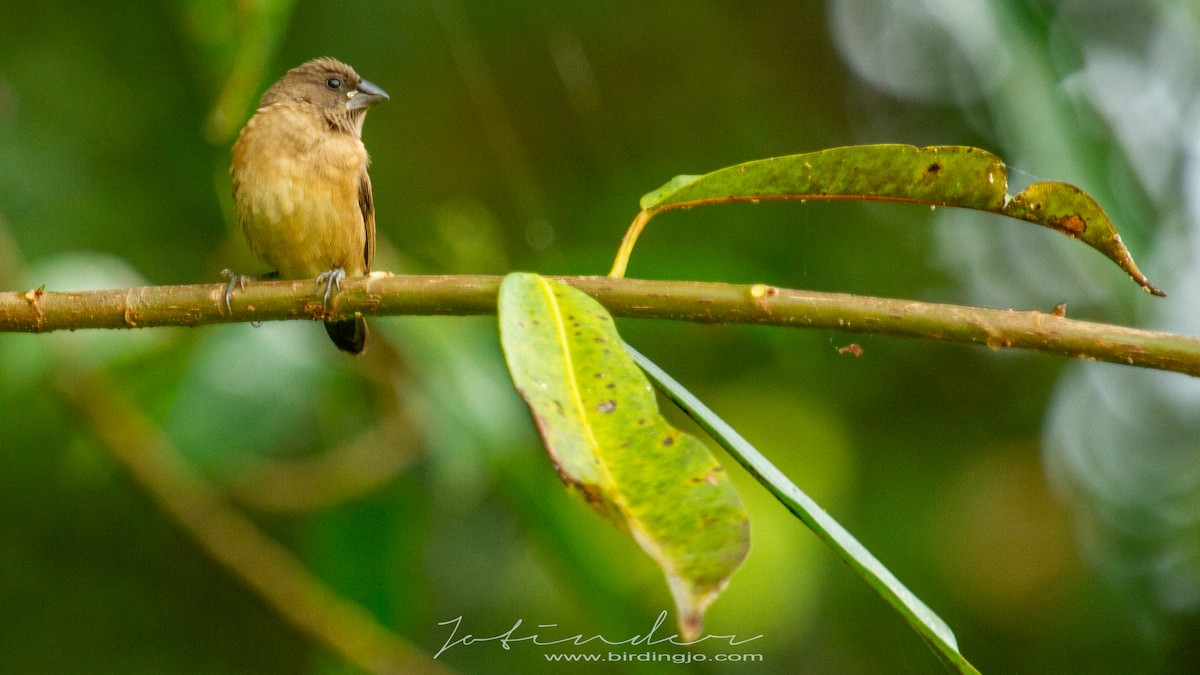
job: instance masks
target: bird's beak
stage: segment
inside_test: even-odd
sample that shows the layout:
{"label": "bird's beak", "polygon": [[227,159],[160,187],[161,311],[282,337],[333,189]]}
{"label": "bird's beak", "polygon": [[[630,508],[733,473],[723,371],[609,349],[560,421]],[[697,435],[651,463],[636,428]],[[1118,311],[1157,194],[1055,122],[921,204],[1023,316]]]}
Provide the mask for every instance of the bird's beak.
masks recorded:
{"label": "bird's beak", "polygon": [[347,106],[349,110],[363,109],[368,108],[382,101],[389,99],[388,94],[380,88],[369,81],[361,80],[355,90],[349,92]]}

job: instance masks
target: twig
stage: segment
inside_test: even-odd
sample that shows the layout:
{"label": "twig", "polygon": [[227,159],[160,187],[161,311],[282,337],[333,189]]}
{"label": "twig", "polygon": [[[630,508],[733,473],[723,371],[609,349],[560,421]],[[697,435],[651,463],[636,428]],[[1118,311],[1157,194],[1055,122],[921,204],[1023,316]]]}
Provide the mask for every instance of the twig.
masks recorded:
{"label": "twig", "polygon": [[[616,316],[663,319],[708,323],[736,323],[799,327],[922,338],[983,345],[994,349],[1017,348],[1059,355],[1200,375],[1200,342],[1199,338],[1075,320],[1039,311],[998,310],[915,301],[721,283],[621,279],[606,277],[557,277],[595,297]],[[256,282],[234,293],[232,312],[226,312],[223,301],[224,284],[149,287],[72,293],[41,291],[0,293],[0,332],[43,332],[92,328],[122,328],[201,325],[234,322],[323,318],[321,298],[311,281]],[[335,318],[355,315],[477,315],[494,313],[500,276],[381,276],[345,281],[330,315]]]}
{"label": "twig", "polygon": [[93,432],[128,469],[159,505],[187,530],[206,551],[270,603],[289,622],[367,672],[379,675],[450,672],[423,652],[382,625],[361,608],[326,588],[290,552],[230,505],[223,495],[180,458],[163,433],[101,373],[83,374],[75,372],[58,380],[59,388],[83,414]]}

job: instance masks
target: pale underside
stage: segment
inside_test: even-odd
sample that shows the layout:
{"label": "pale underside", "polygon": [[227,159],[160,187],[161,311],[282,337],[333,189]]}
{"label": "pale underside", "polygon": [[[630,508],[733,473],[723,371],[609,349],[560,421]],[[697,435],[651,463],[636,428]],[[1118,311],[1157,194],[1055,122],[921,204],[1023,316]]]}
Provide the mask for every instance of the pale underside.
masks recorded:
{"label": "pale underside", "polygon": [[367,226],[360,201],[369,158],[361,140],[349,133],[332,133],[317,115],[283,103],[260,110],[248,124],[234,148],[234,187],[239,220],[250,248],[284,278],[306,278],[334,268],[342,268],[350,276],[362,276],[369,270],[365,254]]}

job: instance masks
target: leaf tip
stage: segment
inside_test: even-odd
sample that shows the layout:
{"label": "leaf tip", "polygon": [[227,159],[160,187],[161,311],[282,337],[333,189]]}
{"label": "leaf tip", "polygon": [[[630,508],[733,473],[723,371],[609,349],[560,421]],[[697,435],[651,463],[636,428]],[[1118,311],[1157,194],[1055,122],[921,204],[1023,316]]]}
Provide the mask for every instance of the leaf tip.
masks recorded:
{"label": "leaf tip", "polygon": [[1130,253],[1120,241],[1120,236],[1115,237],[1116,245],[1111,252],[1106,250],[1099,250],[1112,260],[1135,281],[1140,285],[1145,292],[1157,297],[1166,297],[1166,293],[1151,282],[1141,271],[1134,262]]}
{"label": "leaf tip", "polygon": [[691,642],[695,641],[701,636],[703,629],[703,615],[698,614],[680,614],[678,621],[678,625],[681,638],[686,642]]}
{"label": "leaf tip", "polygon": [[696,641],[702,635],[704,614],[709,606],[726,586],[727,578],[717,583],[705,586],[699,585],[693,581],[667,572],[667,582],[676,605],[677,617],[677,625],[681,638],[688,642]]}
{"label": "leaf tip", "polygon": [[1138,268],[1111,220],[1092,196],[1076,186],[1059,181],[1046,181],[1031,184],[1014,196],[1007,196],[999,213],[1046,227],[1083,242],[1112,260],[1148,293],[1165,298],[1165,292],[1153,285]]}

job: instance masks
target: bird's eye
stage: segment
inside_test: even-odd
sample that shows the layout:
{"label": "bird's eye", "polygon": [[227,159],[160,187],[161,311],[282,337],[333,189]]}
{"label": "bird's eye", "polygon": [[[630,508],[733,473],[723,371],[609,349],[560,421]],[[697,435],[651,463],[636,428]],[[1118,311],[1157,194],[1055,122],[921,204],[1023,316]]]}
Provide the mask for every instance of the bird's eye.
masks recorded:
{"label": "bird's eye", "polygon": [[336,77],[329,77],[325,82],[326,86],[332,90],[336,90],[340,88],[342,83],[341,79]]}

